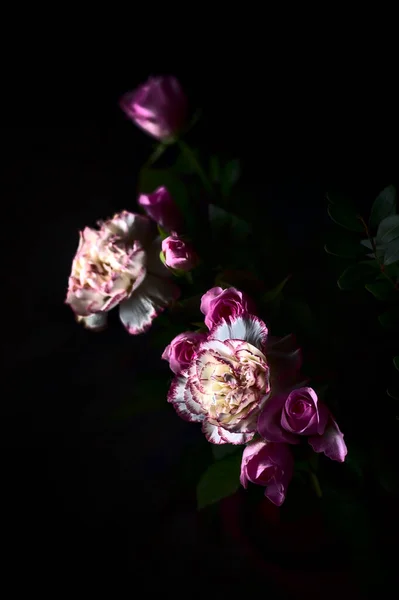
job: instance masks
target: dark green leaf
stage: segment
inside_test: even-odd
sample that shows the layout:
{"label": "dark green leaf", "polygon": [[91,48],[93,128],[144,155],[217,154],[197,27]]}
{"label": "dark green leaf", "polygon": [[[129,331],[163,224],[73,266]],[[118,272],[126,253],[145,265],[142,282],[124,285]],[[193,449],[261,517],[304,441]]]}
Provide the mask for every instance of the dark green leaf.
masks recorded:
{"label": "dark green leaf", "polygon": [[220,179],[220,170],[221,172],[219,157],[215,155],[212,155],[210,159],[210,174],[211,180],[215,183],[219,183]]}
{"label": "dark green leaf", "polygon": [[387,217],[394,214],[396,209],[396,190],[394,186],[390,185],[382,190],[375,200],[372,206],[371,210],[370,219],[370,223],[371,227],[377,228],[380,223]]}
{"label": "dark green leaf", "polygon": [[330,204],[328,208],[328,213],[332,220],[341,226],[351,231],[360,232],[364,231],[364,228],[357,215],[355,210],[351,207],[337,204]]}
{"label": "dark green leaf", "polygon": [[287,283],[291,276],[289,274],[287,277],[276,286],[272,289],[265,293],[262,298],[264,302],[271,302],[273,301],[279,296],[283,289],[286,283]]}
{"label": "dark green leaf", "polygon": [[376,276],[376,267],[371,260],[368,262],[361,262],[355,265],[349,266],[341,275],[337,282],[340,289],[345,290],[349,290],[359,288],[374,280]]}
{"label": "dark green leaf", "polygon": [[399,389],[395,387],[391,387],[387,389],[387,395],[391,398],[397,401],[399,401]]}
{"label": "dark green leaf", "polygon": [[228,162],[223,169],[223,173],[221,183],[221,191],[224,196],[228,196],[231,190],[234,185],[238,180],[240,176],[240,165],[239,160],[235,159]]}
{"label": "dark green leaf", "polygon": [[395,330],[399,330],[399,308],[393,308],[381,314],[378,318],[382,326],[387,329]]}
{"label": "dark green leaf", "polygon": [[387,266],[399,260],[399,238],[393,240],[387,245],[384,256],[384,264]]}
{"label": "dark green leaf", "polygon": [[343,237],[337,237],[329,241],[325,246],[325,251],[330,254],[341,257],[346,258],[355,258],[361,255],[364,255],[365,251],[364,247],[355,239]]}
{"label": "dark green leaf", "polygon": [[366,248],[372,250],[373,248],[373,246],[370,240],[368,239],[364,239],[366,240],[361,240],[360,244],[364,246]]}
{"label": "dark green leaf", "polygon": [[366,283],[365,288],[379,300],[384,301],[391,300],[389,299],[394,299],[397,294],[394,289],[392,283],[388,279],[384,278],[385,279],[378,280],[373,283],[367,284]]}
{"label": "dark green leaf", "polygon": [[395,356],[393,359],[393,362],[395,367],[399,372],[399,356]]}
{"label": "dark green leaf", "polygon": [[240,469],[242,454],[240,452],[233,455],[228,456],[212,464],[203,475],[200,480],[197,487],[197,504],[199,509],[203,508],[208,505],[215,503],[223,498],[233,494],[239,487],[240,483],[239,479],[240,475]]}
{"label": "dark green leaf", "polygon": [[230,444],[226,444],[220,445],[212,444],[212,452],[215,459],[219,461],[219,460],[223,459],[228,456],[237,452],[237,446]]}
{"label": "dark green leaf", "polygon": [[399,215],[395,214],[384,218],[379,225],[377,232],[376,239],[379,243],[384,244],[388,243],[399,236]]}
{"label": "dark green leaf", "polygon": [[213,204],[209,204],[209,216],[212,230],[216,238],[227,240],[225,241],[243,242],[247,239],[251,231],[250,225],[245,221],[217,206]]}

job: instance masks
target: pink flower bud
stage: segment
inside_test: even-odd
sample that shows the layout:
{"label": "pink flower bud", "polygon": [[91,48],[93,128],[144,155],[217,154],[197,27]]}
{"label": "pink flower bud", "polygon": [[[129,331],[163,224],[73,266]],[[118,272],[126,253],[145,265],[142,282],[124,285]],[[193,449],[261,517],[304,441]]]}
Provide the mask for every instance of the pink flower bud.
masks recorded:
{"label": "pink flower bud", "polygon": [[170,368],[177,375],[188,368],[195,354],[197,348],[200,343],[205,340],[207,336],[205,333],[195,332],[185,332],[175,337],[165,349],[162,355],[162,358],[169,361]]}
{"label": "pink flower bud", "polygon": [[198,264],[198,260],[197,255],[189,242],[183,240],[175,234],[162,241],[162,250],[164,254],[166,267],[167,266],[173,269],[184,271],[189,271]]}
{"label": "pink flower bud", "polygon": [[182,128],[186,120],[187,112],[187,99],[180,84],[174,76],[158,76],[149,78],[146,82],[134,90],[126,93],[120,100],[120,106],[129,118],[150,135],[160,140],[167,140],[175,137]]}
{"label": "pink flower bud", "polygon": [[255,308],[253,303],[249,297],[244,293],[232,287],[224,290],[220,287],[214,287],[207,292],[202,296],[200,310],[205,316],[205,323],[209,330],[223,319],[228,319],[231,317],[236,317],[244,314],[248,312],[255,312]]}
{"label": "pink flower bud", "polygon": [[181,226],[182,218],[178,208],[166,187],[162,186],[150,194],[141,194],[138,199],[138,204],[143,207],[147,215],[157,223],[161,227],[167,231],[179,231]]}

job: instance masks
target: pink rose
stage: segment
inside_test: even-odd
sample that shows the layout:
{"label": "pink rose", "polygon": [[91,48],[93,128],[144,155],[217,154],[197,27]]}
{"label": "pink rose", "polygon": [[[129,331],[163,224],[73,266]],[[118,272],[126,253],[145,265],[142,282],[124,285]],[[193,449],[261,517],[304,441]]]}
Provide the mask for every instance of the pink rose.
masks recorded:
{"label": "pink rose", "polygon": [[200,343],[206,339],[207,335],[203,333],[195,332],[185,332],[175,337],[169,345],[165,349],[162,355],[162,359],[168,360],[172,371],[177,375],[186,370],[189,366]]}
{"label": "pink rose", "polygon": [[267,336],[267,326],[253,315],[234,318],[229,322],[221,321],[197,348],[187,369],[175,378],[168,395],[168,401],[172,403],[177,413],[185,420],[202,424],[202,430],[209,442],[216,444],[245,444],[254,437],[258,418],[270,391],[269,368],[266,357],[263,352]]}
{"label": "pink rose", "polygon": [[248,312],[256,312],[252,300],[244,293],[232,287],[224,290],[220,287],[214,287],[204,294],[201,299],[200,311],[205,315],[205,323],[209,330],[223,319],[228,319],[232,317],[236,317]]}
{"label": "pink rose", "polygon": [[86,228],[80,234],[80,243],[72,265],[66,301],[75,313],[78,321],[82,322],[88,328],[94,330],[102,329],[106,324],[108,311],[119,305],[120,319],[130,334],[138,334],[148,329],[154,317],[179,295],[179,289],[167,280],[168,272],[159,259],[160,239],[154,239],[150,220],[146,217],[124,211],[104,222],[100,222],[98,230]]}
{"label": "pink rose", "polygon": [[288,395],[284,393],[273,395],[266,402],[258,421],[258,431],[263,438],[271,442],[285,442],[298,445],[301,436],[307,436],[309,443],[316,452],[323,452],[331,459],[343,462],[347,452],[343,436],[328,409],[323,403],[319,401],[316,393],[311,387],[302,387],[291,391]]}
{"label": "pink rose", "polygon": [[167,231],[179,231],[182,223],[182,218],[178,208],[166,187],[162,186],[150,194],[141,194],[138,199],[138,204],[143,207],[147,215],[157,223],[161,227]]}
{"label": "pink rose", "polygon": [[167,141],[175,138],[184,125],[187,117],[187,99],[180,84],[174,76],[158,76],[149,78],[147,82],[141,85],[136,89],[125,94],[120,101],[120,106],[129,118],[150,135],[158,139]]}
{"label": "pink rose", "polygon": [[198,263],[198,257],[190,243],[184,240],[175,234],[172,235],[163,240],[162,245],[162,249],[164,256],[166,266],[170,268],[182,271],[189,271],[195,267]]}
{"label": "pink rose", "polygon": [[259,441],[247,445],[243,453],[241,468],[240,482],[246,490],[249,481],[258,485],[265,486],[265,496],[275,505],[280,506],[284,502],[288,486],[292,478],[294,463],[291,453],[287,444],[277,443],[267,443]]}

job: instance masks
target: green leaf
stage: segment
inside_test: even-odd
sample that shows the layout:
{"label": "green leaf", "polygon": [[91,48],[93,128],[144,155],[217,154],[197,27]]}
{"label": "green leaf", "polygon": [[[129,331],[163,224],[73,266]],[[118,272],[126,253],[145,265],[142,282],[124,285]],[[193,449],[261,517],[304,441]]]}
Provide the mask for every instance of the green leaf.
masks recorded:
{"label": "green leaf", "polygon": [[384,244],[388,243],[399,236],[399,215],[395,214],[384,218],[380,223],[377,232],[376,239],[379,243]]}
{"label": "green leaf", "polygon": [[378,280],[373,283],[367,284],[366,283],[365,287],[374,297],[381,301],[386,301],[392,299],[394,299],[397,294],[393,288],[393,286],[391,282],[385,278],[384,279]]}
{"label": "green leaf", "polygon": [[224,196],[228,196],[230,193],[232,188],[238,180],[240,176],[240,164],[238,159],[235,159],[228,162],[224,167],[221,182],[221,191]]}
{"label": "green leaf", "polygon": [[202,476],[197,487],[197,503],[199,510],[220,500],[225,497],[232,495],[239,487],[240,468],[242,455],[241,452],[226,457],[212,464]]}
{"label": "green leaf", "polygon": [[398,389],[395,387],[391,387],[386,390],[387,395],[394,400],[399,401],[399,389]]}
{"label": "green leaf", "polygon": [[212,230],[216,238],[222,239],[226,240],[226,244],[228,241],[241,242],[245,242],[251,232],[251,226],[245,221],[217,206],[213,204],[209,204],[209,216]]}
{"label": "green leaf", "polygon": [[396,210],[396,190],[394,186],[390,185],[382,190],[375,200],[372,206],[371,210],[370,219],[370,223],[371,227],[377,228],[380,223],[387,217],[394,214]]}
{"label": "green leaf", "polygon": [[381,314],[378,318],[382,326],[387,329],[394,330],[399,330],[399,308],[393,308]]}
{"label": "green leaf", "polygon": [[345,258],[355,258],[362,255],[366,252],[364,248],[357,240],[351,238],[341,237],[336,237],[335,239],[331,239],[324,247],[326,252],[333,255]]}
{"label": "green leaf", "polygon": [[393,363],[396,369],[399,371],[399,356],[395,356],[393,359]]}
{"label": "green leaf", "polygon": [[398,238],[391,241],[386,248],[384,256],[384,265],[388,266],[389,265],[399,260],[399,238]]}
{"label": "green leaf", "polygon": [[349,230],[356,232],[363,232],[364,228],[357,215],[353,207],[336,204],[330,204],[328,207],[328,213],[331,219],[341,226]]}
{"label": "green leaf", "polygon": [[366,240],[361,240],[360,244],[364,246],[364,247],[368,249],[373,250],[373,246],[370,240],[368,239],[364,239]]}
{"label": "green leaf", "polygon": [[210,157],[210,168],[209,166],[211,180],[215,183],[219,183],[220,179],[220,174],[221,170],[219,158],[217,155],[214,155]]}
{"label": "green leaf", "polygon": [[370,261],[366,262],[361,262],[348,267],[341,275],[338,280],[338,287],[343,290],[349,290],[359,288],[364,286],[375,278],[376,274],[376,266],[379,266],[373,263],[375,262]]}
{"label": "green leaf", "polygon": [[263,295],[262,300],[267,303],[270,302],[274,301],[281,293],[286,284],[291,277],[291,275],[288,275],[287,277],[276,286],[272,289],[267,292]]}
{"label": "green leaf", "polygon": [[237,446],[230,444],[226,444],[220,445],[212,444],[212,451],[214,458],[218,461],[224,458],[237,452]]}

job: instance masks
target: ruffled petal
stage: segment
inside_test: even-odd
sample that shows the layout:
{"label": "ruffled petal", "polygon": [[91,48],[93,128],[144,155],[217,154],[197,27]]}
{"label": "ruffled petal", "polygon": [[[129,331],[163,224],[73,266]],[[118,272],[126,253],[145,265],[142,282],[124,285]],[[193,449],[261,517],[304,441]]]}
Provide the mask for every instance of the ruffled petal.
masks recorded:
{"label": "ruffled petal", "polygon": [[210,337],[222,341],[233,339],[239,339],[247,342],[261,350],[262,350],[267,340],[268,330],[266,325],[257,317],[253,315],[244,315],[246,316],[233,317],[229,319],[229,321],[224,320],[217,324],[210,332]]}
{"label": "ruffled petal", "polygon": [[220,435],[218,426],[215,425],[204,419],[202,427],[202,430],[208,442],[219,445],[227,443]]}
{"label": "ruffled petal", "polygon": [[203,421],[204,417],[202,414],[196,414],[192,412],[186,402],[186,392],[188,384],[188,380],[184,377],[176,377],[172,383],[168,394],[167,399],[173,406],[180,417],[184,420],[191,422],[199,422]]}
{"label": "ruffled petal", "polygon": [[219,426],[218,432],[222,440],[226,443],[236,445],[245,444],[253,439],[255,432],[245,433],[234,433],[227,430]]}
{"label": "ruffled petal", "polygon": [[178,298],[180,291],[178,287],[172,283],[164,279],[148,274],[143,283],[129,298],[120,304],[120,318],[123,324],[129,333],[133,335],[142,333],[150,327],[153,320],[158,315],[172,302]]}

